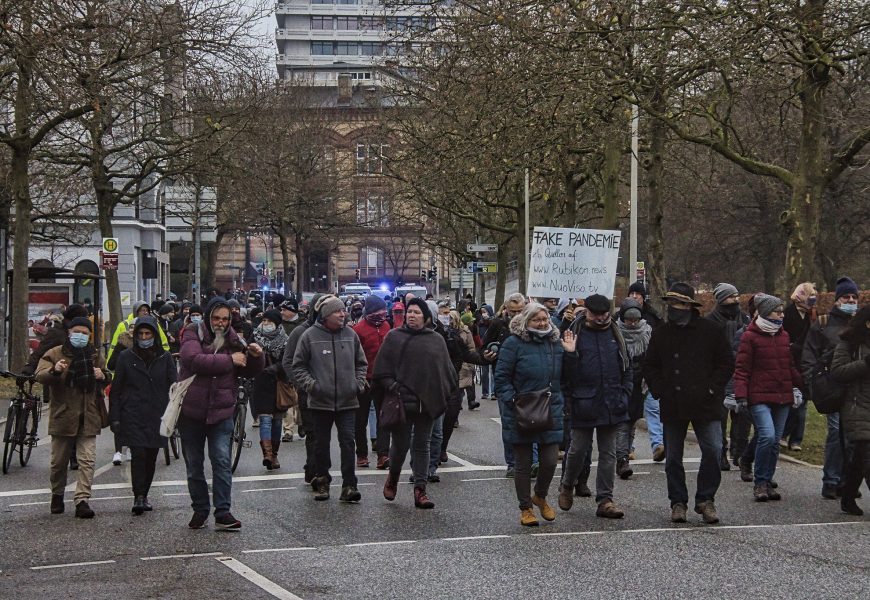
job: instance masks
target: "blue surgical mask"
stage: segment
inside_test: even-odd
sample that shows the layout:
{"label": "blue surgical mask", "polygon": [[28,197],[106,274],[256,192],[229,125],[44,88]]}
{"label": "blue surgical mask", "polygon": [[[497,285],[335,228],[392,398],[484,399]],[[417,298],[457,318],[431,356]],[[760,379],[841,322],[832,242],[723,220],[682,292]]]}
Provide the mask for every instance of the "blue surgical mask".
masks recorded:
{"label": "blue surgical mask", "polygon": [[202,317],[197,315],[198,316],[191,316],[190,318],[190,322],[194,324],[198,324],[202,321]]}
{"label": "blue surgical mask", "polygon": [[153,346],[154,342],[154,338],[149,338],[151,339],[137,339],[137,344],[140,348],[145,349],[151,348]]}
{"label": "blue surgical mask", "polygon": [[89,341],[89,334],[78,332],[72,332],[69,337],[71,345],[75,348],[83,348],[87,346]]}
{"label": "blue surgical mask", "polygon": [[853,315],[857,312],[858,308],[858,304],[840,304],[840,310],[846,314]]}

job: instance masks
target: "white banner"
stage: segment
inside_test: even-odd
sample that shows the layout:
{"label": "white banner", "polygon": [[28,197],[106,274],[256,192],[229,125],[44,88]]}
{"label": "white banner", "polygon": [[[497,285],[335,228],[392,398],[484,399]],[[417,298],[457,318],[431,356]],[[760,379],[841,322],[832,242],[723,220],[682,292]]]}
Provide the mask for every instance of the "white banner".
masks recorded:
{"label": "white banner", "polygon": [[621,235],[619,230],[595,230],[549,227],[535,227],[533,235],[527,292],[528,296],[538,298],[584,298],[593,294],[599,294],[613,298]]}

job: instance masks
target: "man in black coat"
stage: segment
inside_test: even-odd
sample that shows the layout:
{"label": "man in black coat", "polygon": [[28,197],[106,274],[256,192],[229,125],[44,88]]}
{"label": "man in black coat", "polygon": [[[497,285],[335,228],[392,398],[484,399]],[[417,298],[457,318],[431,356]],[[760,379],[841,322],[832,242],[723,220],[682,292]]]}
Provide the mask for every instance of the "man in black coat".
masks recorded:
{"label": "man in black coat", "polygon": [[714,502],[721,479],[719,460],[722,451],[721,416],[726,384],[733,375],[734,361],[730,345],[717,325],[699,315],[694,288],[686,283],[675,283],[663,298],[668,304],[667,322],[653,332],[644,362],[643,373],[651,392],[660,402],[666,453],[666,472],[672,522],[686,522],[688,498],[683,460],[683,449],[688,427],[691,422],[702,452],[695,497],[695,512],[701,514],[705,523],[711,524],[719,521]]}

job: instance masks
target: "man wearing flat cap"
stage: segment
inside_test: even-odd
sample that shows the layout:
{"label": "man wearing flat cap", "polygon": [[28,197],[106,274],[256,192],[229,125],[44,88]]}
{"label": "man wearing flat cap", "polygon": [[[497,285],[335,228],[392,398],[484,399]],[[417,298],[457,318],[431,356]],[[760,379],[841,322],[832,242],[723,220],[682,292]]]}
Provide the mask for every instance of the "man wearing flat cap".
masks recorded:
{"label": "man wearing flat cap", "polygon": [[700,316],[694,288],[686,283],[674,283],[663,298],[667,304],[667,322],[652,333],[643,368],[643,375],[654,397],[659,398],[664,432],[668,494],[671,506],[671,520],[676,523],[686,522],[688,493],[683,462],[683,449],[689,423],[696,434],[702,455],[697,481],[694,509],[708,525],[719,521],[714,502],[721,479],[719,460],[722,452],[721,419],[725,388],[733,373],[734,363],[731,346],[717,324]]}

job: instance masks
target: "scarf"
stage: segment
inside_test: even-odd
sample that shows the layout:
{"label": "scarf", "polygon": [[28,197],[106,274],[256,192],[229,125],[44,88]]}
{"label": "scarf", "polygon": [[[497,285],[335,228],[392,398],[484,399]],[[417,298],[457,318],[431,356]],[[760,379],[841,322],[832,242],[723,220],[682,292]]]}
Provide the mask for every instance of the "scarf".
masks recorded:
{"label": "scarf", "polygon": [[64,354],[72,356],[69,367],[67,368],[65,381],[67,386],[88,393],[94,392],[96,388],[96,379],[94,375],[94,365],[91,357],[94,355],[94,347],[90,344],[81,349],[75,348],[67,341],[64,345]]}
{"label": "scarf", "polygon": [[253,336],[256,343],[260,345],[267,354],[275,361],[280,358],[286,344],[288,337],[283,327],[279,326],[271,333],[267,333],[262,330],[262,324],[254,330]]}
{"label": "scarf", "polygon": [[617,322],[621,333],[625,342],[628,355],[631,360],[644,355],[648,347],[652,331],[651,326],[644,320],[640,320],[638,328],[628,328],[623,321],[619,320]]}
{"label": "scarf", "polygon": [[773,335],[777,333],[781,329],[782,325],[780,324],[775,324],[760,316],[758,316],[755,321],[757,326],[765,333]]}

